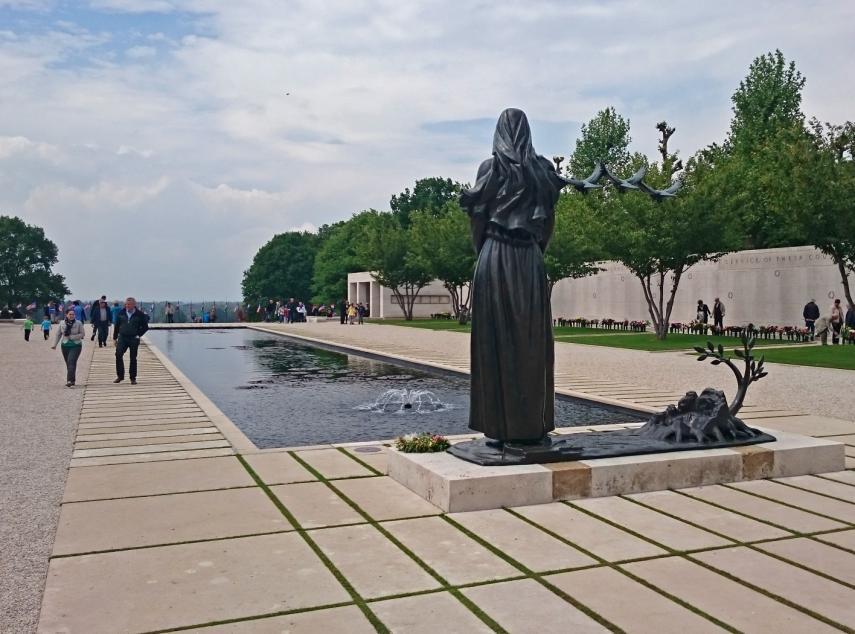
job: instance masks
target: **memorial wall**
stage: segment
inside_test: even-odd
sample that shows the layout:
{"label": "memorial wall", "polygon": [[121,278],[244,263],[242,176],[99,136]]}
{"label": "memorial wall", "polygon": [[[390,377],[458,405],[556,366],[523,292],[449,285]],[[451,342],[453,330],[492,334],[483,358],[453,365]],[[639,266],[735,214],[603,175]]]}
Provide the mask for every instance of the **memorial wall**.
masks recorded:
{"label": "memorial wall", "polygon": [[[786,325],[803,325],[802,309],[811,298],[815,299],[824,315],[828,313],[834,299],[840,297],[845,306],[846,302],[838,269],[833,260],[811,246],[735,252],[724,256],[718,262],[701,262],[690,268],[683,276],[676,297],[670,322],[686,322],[695,319],[697,300],[702,299],[711,307],[716,296],[726,304],[725,325],[763,324]],[[561,281],[554,288],[552,297],[553,317],[603,319],[650,320],[639,280],[620,264],[610,262],[603,265],[604,271],[587,278]],[[665,290],[670,292],[670,279]]]}

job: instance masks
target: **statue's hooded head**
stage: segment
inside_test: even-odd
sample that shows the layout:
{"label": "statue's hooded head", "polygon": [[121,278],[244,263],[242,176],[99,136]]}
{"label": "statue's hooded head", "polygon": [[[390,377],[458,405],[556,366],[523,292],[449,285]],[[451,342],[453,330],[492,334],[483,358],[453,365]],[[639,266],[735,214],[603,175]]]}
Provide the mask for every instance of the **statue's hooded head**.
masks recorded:
{"label": "statue's hooded head", "polygon": [[490,211],[489,216],[508,208],[525,205],[531,209],[531,219],[542,220],[551,216],[562,184],[556,184],[555,173],[550,162],[536,153],[532,144],[530,127],[525,112],[515,108],[507,108],[499,117],[493,139],[493,150],[489,170],[480,175],[474,187],[465,191],[461,197],[461,204],[474,214]]}

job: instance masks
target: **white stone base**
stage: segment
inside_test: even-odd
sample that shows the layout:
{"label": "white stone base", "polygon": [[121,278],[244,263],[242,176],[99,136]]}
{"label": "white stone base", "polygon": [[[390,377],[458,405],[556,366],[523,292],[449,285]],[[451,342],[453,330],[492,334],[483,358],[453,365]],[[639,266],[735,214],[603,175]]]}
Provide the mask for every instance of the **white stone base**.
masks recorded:
{"label": "white stone base", "polygon": [[802,475],[837,471],[845,469],[844,445],[834,441],[772,430],[763,429],[777,438],[777,442],[731,448],[662,453],[548,464],[499,467],[485,467],[464,461],[446,453],[402,453],[391,448],[388,453],[388,472],[391,477],[446,512],[460,512],[545,503],[560,500],[628,494],[766,478]]}

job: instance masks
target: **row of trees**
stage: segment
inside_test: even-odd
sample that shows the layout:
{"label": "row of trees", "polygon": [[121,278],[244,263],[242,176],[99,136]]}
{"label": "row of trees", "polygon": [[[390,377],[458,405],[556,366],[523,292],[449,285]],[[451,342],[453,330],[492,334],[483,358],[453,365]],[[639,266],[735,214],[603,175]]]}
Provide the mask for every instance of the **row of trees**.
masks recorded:
{"label": "row of trees", "polygon": [[[562,194],[556,206],[555,234],[544,256],[551,289],[560,279],[580,277],[596,272],[601,261],[614,260],[624,264],[641,283],[654,331],[665,339],[678,286],[689,268],[702,260],[713,260],[732,250],[813,244],[837,263],[848,302],[853,303],[848,276],[855,270],[855,124],[830,124],[806,119],[800,104],[806,78],[778,50],[756,58],[733,95],[733,115],[726,139],[702,149],[684,161],[670,148],[675,129],[664,121],[658,123],[659,147],[655,159],[629,151],[631,123],[613,108],[605,108],[584,126],[568,161],[567,174],[585,177],[601,159],[615,172],[628,175],[643,166],[649,169],[644,181],[657,188],[667,187],[676,176],[684,183],[678,197],[659,202],[647,196],[606,187],[584,196],[569,191]],[[468,312],[468,285],[474,266],[474,252],[469,241],[468,220],[456,201],[462,185],[449,179],[427,178],[391,198],[388,211],[367,210],[339,223],[322,227],[318,234],[280,234],[260,250],[244,278],[244,296],[251,302],[273,297],[303,296],[323,303],[345,297],[347,272],[368,270],[395,295],[406,319],[412,319],[412,308],[419,291],[433,279],[441,280],[451,295],[455,314],[464,315]]]}

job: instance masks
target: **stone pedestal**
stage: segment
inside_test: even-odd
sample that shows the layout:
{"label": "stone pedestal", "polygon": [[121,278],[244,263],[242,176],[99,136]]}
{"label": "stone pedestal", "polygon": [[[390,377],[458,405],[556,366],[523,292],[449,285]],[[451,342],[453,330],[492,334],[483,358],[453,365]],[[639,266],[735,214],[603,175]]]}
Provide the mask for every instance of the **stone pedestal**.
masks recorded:
{"label": "stone pedestal", "polygon": [[460,459],[448,453],[406,454],[391,449],[388,453],[388,475],[448,513],[545,503],[560,500],[606,496],[699,486],[773,477],[795,476],[844,470],[844,445],[834,441],[772,430],[763,430],[773,434],[777,441],[742,447],[651,454],[542,464],[499,466],[481,466]]}

